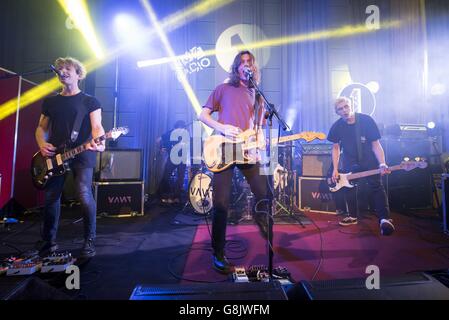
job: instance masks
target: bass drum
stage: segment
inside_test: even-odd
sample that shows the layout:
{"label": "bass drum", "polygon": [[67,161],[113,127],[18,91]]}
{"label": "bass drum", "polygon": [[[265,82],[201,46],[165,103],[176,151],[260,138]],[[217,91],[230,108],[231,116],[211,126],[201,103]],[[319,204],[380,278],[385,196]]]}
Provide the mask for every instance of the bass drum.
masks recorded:
{"label": "bass drum", "polygon": [[202,172],[199,172],[193,176],[189,184],[188,190],[189,194],[189,201],[194,210],[197,214],[206,215],[210,213],[213,207],[212,194],[213,189],[212,186],[212,179],[210,175]]}

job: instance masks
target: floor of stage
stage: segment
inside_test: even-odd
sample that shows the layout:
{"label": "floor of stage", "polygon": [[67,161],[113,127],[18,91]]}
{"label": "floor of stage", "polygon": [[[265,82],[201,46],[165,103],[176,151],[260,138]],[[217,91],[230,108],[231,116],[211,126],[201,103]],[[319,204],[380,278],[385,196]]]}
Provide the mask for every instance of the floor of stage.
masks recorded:
{"label": "floor of stage", "polygon": [[[381,237],[377,220],[373,214],[366,213],[359,224],[343,228],[338,225],[338,216],[326,214],[307,213],[306,223],[277,223],[274,227],[274,267],[286,267],[294,281],[339,279],[365,277],[367,265],[378,265],[381,275],[396,276],[418,271],[449,269],[449,236],[442,233],[442,221],[436,212],[431,210],[421,210],[404,213],[391,213],[397,230],[392,237]],[[128,299],[136,285],[168,284],[202,282],[219,282],[229,280],[212,269],[210,246],[209,225],[204,222],[204,217],[193,215],[195,223],[179,223],[179,208],[154,205],[147,208],[144,217],[120,218],[98,218],[97,223],[97,255],[89,261],[80,262],[81,277],[80,290],[64,290],[64,275],[35,275],[43,282],[59,289],[71,299]],[[260,236],[257,227],[250,223],[239,223],[228,227],[227,255],[234,264],[241,266],[268,265],[267,246]],[[23,216],[23,223],[12,225],[10,230],[0,228],[0,256],[4,258],[29,249],[40,236],[40,212]],[[68,250],[76,257],[82,244],[82,224],[77,207],[63,209],[58,236],[60,251]],[[0,289],[8,290],[27,277],[7,277],[3,275],[0,279]]]}

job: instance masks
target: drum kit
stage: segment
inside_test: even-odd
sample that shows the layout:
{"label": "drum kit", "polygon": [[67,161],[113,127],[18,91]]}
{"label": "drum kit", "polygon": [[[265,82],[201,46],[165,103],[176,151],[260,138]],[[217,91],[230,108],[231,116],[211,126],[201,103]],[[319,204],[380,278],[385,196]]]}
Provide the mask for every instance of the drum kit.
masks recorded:
{"label": "drum kit", "polygon": [[[278,215],[282,213],[293,214],[295,202],[294,199],[296,172],[291,169],[291,157],[289,154],[291,150],[291,146],[280,146],[282,149],[279,159],[280,160],[273,173],[273,183],[276,207],[273,214]],[[206,216],[212,213],[213,205],[213,200],[212,196],[213,188],[212,183],[213,175],[202,162],[201,165],[192,165],[188,167],[188,200],[183,208],[191,207],[196,214]],[[230,209],[236,211],[240,211],[241,220],[252,220],[252,205],[254,201],[254,196],[251,191],[248,183],[245,178],[239,170],[235,167],[232,183],[232,189],[230,205]]]}

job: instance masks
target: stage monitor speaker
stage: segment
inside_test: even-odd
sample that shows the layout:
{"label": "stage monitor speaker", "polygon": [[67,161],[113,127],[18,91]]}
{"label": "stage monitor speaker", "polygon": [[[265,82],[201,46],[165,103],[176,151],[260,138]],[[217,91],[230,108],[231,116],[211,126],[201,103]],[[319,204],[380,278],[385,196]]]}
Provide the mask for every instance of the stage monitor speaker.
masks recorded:
{"label": "stage monitor speaker", "polygon": [[0,287],[0,300],[69,300],[72,298],[58,289],[48,284],[45,281],[33,276],[28,278],[10,277],[3,277]]}
{"label": "stage monitor speaker", "polygon": [[142,180],[142,149],[106,149],[105,151],[97,154],[96,177],[96,181],[137,181]]}
{"label": "stage monitor speaker", "polygon": [[140,285],[136,286],[131,295],[129,300],[240,300],[287,300],[287,297],[281,285],[277,280],[270,282],[260,282],[238,283],[224,282],[226,283],[194,284],[182,285],[178,284],[170,285]]}
{"label": "stage monitor speaker", "polygon": [[332,162],[331,155],[327,154],[303,154],[302,161],[302,175],[310,177],[325,177],[330,167]]}
{"label": "stage monitor speaker", "polygon": [[416,273],[393,277],[380,277],[380,289],[367,289],[366,284],[366,278],[343,279],[316,281],[302,281],[287,291],[288,300],[449,300],[449,288],[432,276],[425,273]]}

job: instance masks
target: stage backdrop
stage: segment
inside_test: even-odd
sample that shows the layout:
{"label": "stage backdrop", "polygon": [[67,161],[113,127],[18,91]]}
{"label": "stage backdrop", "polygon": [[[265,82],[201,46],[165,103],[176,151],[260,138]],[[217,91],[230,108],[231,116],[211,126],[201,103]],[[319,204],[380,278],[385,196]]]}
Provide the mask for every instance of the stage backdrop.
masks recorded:
{"label": "stage backdrop", "polygon": [[[186,20],[166,31],[175,55],[202,50],[221,49],[232,44],[245,44],[276,39],[286,44],[268,46],[254,50],[262,73],[261,87],[270,101],[278,108],[294,131],[310,130],[327,132],[332,122],[337,119],[332,106],[333,99],[341,93],[363,98],[362,112],[370,113],[379,124],[438,122],[437,126],[445,128],[448,117],[448,89],[439,95],[433,95],[433,88],[449,87],[449,71],[444,68],[448,43],[448,6],[445,0],[334,0],[237,0],[214,11],[191,20]],[[165,64],[138,69],[136,61],[166,57],[167,53],[158,36],[148,38],[143,50],[132,50],[91,73],[85,88],[102,102],[105,130],[113,125],[115,97],[117,97],[117,125],[129,125],[131,133],[117,142],[119,148],[142,148],[144,152],[144,169],[148,191],[154,192],[160,162],[156,159],[155,140],[164,132],[170,129],[177,120],[195,121],[196,114],[171,65]],[[66,17],[57,2],[49,0],[34,1],[19,0],[1,2],[0,37],[0,63],[13,70],[24,71],[36,66],[51,63],[57,56],[72,55],[84,61],[89,58],[90,53],[80,33],[66,28]],[[208,56],[200,59],[178,61],[184,70],[200,105],[204,104],[212,90],[226,79],[233,53]],[[108,51],[120,44],[114,33],[114,18],[119,13],[126,13],[135,17],[146,27],[152,26],[139,1],[89,0],[89,6],[97,34]],[[184,12],[197,1],[188,0],[153,0],[152,4],[160,21],[174,14]],[[347,34],[345,26],[367,26],[375,27],[372,33]],[[365,87],[369,82],[378,84],[377,93],[373,94]],[[354,87],[344,88],[351,83],[355,83]],[[376,30],[377,21],[381,28]]]}

